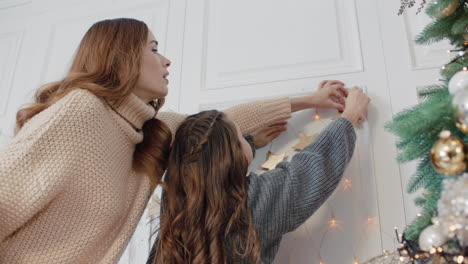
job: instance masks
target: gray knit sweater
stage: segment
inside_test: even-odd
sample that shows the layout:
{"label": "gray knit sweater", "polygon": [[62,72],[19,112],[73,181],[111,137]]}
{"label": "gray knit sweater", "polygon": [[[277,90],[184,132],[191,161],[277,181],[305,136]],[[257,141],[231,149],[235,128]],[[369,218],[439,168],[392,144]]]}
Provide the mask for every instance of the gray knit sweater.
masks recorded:
{"label": "gray knit sweater", "polygon": [[262,263],[272,263],[276,254],[283,235],[296,229],[308,219],[325,201],[332,193],[338,185],[354,151],[356,135],[352,124],[346,118],[338,118],[322,131],[315,141],[293,157],[291,162],[281,162],[275,169],[259,175],[251,172],[248,190],[248,204],[252,213],[253,223],[258,233],[262,247]]}
{"label": "gray knit sweater", "polygon": [[[352,124],[346,118],[338,118],[327,127],[317,138],[313,143],[295,155],[290,162],[282,162],[273,170],[264,173],[260,175],[251,172],[248,188],[248,205],[252,213],[252,219],[259,236],[262,249],[262,262],[266,264],[273,262],[283,235],[294,230],[306,221],[324,202],[332,193],[339,183],[354,151],[356,135]],[[148,263],[153,259],[155,253],[153,248]]]}

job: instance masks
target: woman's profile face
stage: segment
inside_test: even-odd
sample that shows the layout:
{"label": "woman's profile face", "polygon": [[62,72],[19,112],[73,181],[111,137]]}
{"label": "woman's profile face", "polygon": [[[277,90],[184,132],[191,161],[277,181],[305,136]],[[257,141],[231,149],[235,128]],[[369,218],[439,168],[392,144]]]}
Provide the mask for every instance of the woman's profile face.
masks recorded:
{"label": "woman's profile face", "polygon": [[158,52],[158,44],[152,32],[149,30],[147,41],[143,47],[141,62],[140,75],[136,86],[134,92],[136,95],[146,102],[152,101],[156,99],[165,97],[168,93],[168,82],[167,76],[169,75],[168,68],[172,62]]}

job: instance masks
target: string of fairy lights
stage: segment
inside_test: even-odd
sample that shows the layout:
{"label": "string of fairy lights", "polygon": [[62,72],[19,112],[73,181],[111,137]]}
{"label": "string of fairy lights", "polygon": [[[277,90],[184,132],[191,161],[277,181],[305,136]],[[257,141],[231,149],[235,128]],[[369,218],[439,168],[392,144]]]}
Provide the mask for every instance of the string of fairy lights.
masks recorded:
{"label": "string of fairy lights", "polygon": [[[343,226],[344,222],[343,220],[336,217],[335,211],[332,205],[334,201],[334,195],[332,195],[322,206],[326,208],[329,212],[329,218],[325,224],[327,228],[320,239],[320,244],[317,250],[319,259],[318,264],[325,264],[334,263],[322,257],[322,251],[324,246],[324,242],[326,238],[331,232],[339,230]],[[360,245],[365,236],[365,232],[359,232],[360,236],[356,239],[356,243],[352,243],[352,245],[348,245],[352,252],[353,256],[349,263],[356,264],[360,264],[356,251]],[[345,175],[336,191],[353,193],[354,182],[349,176]],[[152,225],[157,225],[157,221],[159,210],[159,206],[154,206],[154,208],[149,208],[148,216],[152,216],[151,218]],[[364,230],[377,224],[378,224],[378,217],[369,215],[365,220],[364,225]],[[312,119],[320,122],[324,125],[327,124],[321,116],[318,109],[315,112]],[[365,201],[359,201],[367,208],[367,212],[370,211],[369,199],[363,199]],[[287,129],[291,129],[294,134],[298,135],[300,134],[294,126],[291,126]],[[156,194],[153,198],[156,201],[153,203],[159,205],[159,198]],[[329,121],[334,120],[340,116],[338,114],[328,120]],[[391,253],[387,250],[383,250],[383,255],[388,255]],[[269,144],[269,153],[271,151],[273,144]],[[287,157],[285,154],[282,159]],[[356,151],[359,151],[358,147]]]}
{"label": "string of fairy lights", "polygon": [[[334,201],[334,194],[321,206],[326,208],[329,212],[329,219],[326,223],[327,228],[320,239],[320,244],[318,248],[318,256],[319,260],[318,264],[328,264],[327,260],[323,258],[321,252],[323,248],[325,239],[331,232],[336,231],[342,227],[344,222],[341,219],[337,218],[332,204]],[[365,232],[359,232],[359,236],[356,242],[349,246],[353,254],[353,258],[350,263],[354,264],[358,264],[360,263],[357,256],[356,251],[366,234]],[[353,192],[353,180],[346,175],[342,180],[337,191],[346,192]],[[374,216],[368,216],[365,221],[364,226],[366,229],[378,223],[378,218]],[[318,121],[325,125],[327,124],[322,118],[317,108],[313,116],[313,120]],[[269,158],[273,155],[280,156],[284,158],[288,157],[286,153],[276,154],[271,151],[273,144],[270,144],[269,151]],[[304,132],[299,132],[293,125],[287,128],[293,131],[290,132],[296,135],[305,134]],[[369,199],[363,199],[365,201],[359,201],[367,207],[367,212],[369,212],[370,203]],[[328,120],[334,120],[340,116],[340,114],[338,114]],[[383,250],[384,254],[389,254],[389,250]],[[298,141],[305,140],[304,137],[300,137]],[[277,160],[275,165],[283,160]],[[305,135],[306,138],[311,136]],[[295,155],[292,153],[291,157]]]}

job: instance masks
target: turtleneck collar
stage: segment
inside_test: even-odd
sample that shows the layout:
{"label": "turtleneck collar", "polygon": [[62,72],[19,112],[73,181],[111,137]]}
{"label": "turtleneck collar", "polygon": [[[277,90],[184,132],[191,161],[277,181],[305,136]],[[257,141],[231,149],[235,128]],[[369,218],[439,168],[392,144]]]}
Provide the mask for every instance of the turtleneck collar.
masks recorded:
{"label": "turtleneck collar", "polygon": [[146,103],[134,94],[132,93],[124,98],[117,100],[112,101],[108,101],[111,106],[116,112],[136,129],[139,130],[138,131],[142,129],[144,123],[152,118],[154,118],[156,114],[156,110],[148,103]]}

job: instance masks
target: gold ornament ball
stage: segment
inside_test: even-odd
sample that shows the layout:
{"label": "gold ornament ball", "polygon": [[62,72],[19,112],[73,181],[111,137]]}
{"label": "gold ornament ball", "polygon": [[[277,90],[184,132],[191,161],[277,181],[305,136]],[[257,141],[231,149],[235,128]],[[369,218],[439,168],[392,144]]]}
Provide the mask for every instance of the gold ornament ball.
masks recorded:
{"label": "gold ornament ball", "polygon": [[460,123],[461,122],[457,122],[456,124],[457,128],[459,128],[463,133],[468,134],[468,125]]}
{"label": "gold ornament ball", "polygon": [[446,7],[440,10],[435,16],[435,17],[439,19],[447,17],[451,15],[456,11],[460,4],[459,2],[460,1],[454,0]]}
{"label": "gold ornament ball", "polygon": [[466,167],[465,159],[464,144],[460,139],[456,138],[451,135],[450,131],[445,130],[440,133],[440,138],[434,145],[431,150],[431,158],[432,164],[435,170],[442,174],[447,175],[452,175],[459,174],[465,171]]}

